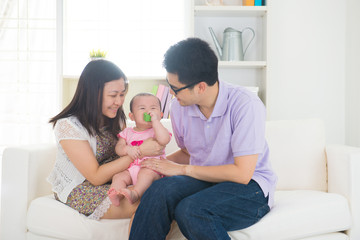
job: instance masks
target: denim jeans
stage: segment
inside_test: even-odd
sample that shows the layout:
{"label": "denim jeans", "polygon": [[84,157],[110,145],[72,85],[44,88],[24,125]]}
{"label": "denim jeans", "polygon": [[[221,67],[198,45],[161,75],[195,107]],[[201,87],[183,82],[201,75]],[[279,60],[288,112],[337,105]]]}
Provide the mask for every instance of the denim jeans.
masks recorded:
{"label": "denim jeans", "polygon": [[263,216],[269,212],[268,201],[258,184],[253,179],[247,185],[231,182],[213,183],[202,181],[186,176],[175,176],[163,178],[154,182],[144,194],[135,215],[133,222],[129,239],[138,240],[158,240],[165,239],[173,219],[177,222],[180,229],[184,236],[188,239],[211,240],[230,239],[226,231],[239,230],[250,226],[260,220]]}

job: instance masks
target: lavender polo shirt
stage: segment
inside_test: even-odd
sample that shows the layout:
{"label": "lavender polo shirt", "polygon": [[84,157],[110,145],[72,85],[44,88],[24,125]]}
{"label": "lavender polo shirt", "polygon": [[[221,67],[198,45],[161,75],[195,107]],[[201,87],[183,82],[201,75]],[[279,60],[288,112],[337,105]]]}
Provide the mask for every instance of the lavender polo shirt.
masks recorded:
{"label": "lavender polo shirt", "polygon": [[181,106],[174,97],[171,106],[171,117],[174,134],[177,143],[180,148],[186,148],[190,155],[190,165],[209,166],[230,164],[234,164],[234,157],[255,154],[259,154],[257,164],[252,179],[256,181],[262,189],[265,195],[269,197],[269,206],[272,207],[274,194],[277,178],[272,169],[269,160],[269,151],[267,143],[265,139],[265,131],[266,111],[264,106],[260,99],[253,93],[240,86],[234,86],[225,82],[219,81],[219,94],[213,111],[211,115],[208,119],[201,113],[197,105],[185,106]]}

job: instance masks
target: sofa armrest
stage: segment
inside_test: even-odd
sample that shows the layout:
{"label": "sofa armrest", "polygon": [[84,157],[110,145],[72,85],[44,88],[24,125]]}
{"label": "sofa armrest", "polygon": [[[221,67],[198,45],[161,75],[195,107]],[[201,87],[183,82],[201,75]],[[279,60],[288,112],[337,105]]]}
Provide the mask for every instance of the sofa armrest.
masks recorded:
{"label": "sofa armrest", "polygon": [[29,204],[34,199],[40,196],[51,194],[51,186],[46,180],[46,178],[52,169],[56,155],[56,149],[55,145],[45,144],[47,145],[35,145],[15,147],[6,148],[3,153],[2,166],[2,177],[1,181],[2,185],[1,192],[1,239],[25,239],[25,235],[27,230],[26,225],[26,215]]}
{"label": "sofa armrest", "polygon": [[328,191],[331,192],[340,194],[344,196],[348,199],[352,216],[352,226],[348,233],[351,239],[360,239],[360,168],[360,148],[353,147],[341,145],[333,145],[326,147],[326,151],[328,164]]}

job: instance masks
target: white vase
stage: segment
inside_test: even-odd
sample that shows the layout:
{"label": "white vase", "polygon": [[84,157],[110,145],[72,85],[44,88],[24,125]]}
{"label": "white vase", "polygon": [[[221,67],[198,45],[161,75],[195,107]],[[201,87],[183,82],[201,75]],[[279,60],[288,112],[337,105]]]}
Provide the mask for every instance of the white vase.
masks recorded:
{"label": "white vase", "polygon": [[90,57],[90,61],[101,60],[102,59],[106,59],[103,57]]}

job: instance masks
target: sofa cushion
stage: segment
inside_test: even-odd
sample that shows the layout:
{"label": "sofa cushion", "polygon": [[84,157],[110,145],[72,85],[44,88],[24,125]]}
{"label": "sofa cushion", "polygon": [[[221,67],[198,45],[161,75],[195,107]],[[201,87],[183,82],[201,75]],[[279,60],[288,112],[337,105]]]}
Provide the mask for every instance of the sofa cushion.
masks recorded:
{"label": "sofa cushion", "polygon": [[[272,210],[261,220],[256,224],[240,231],[234,231],[229,233],[232,239],[242,240],[281,239],[295,239],[331,233],[348,229],[350,227],[351,219],[347,201],[344,197],[336,194],[322,192],[318,191],[297,190],[295,191],[277,191],[275,195],[275,204]],[[99,220],[101,221],[90,220],[67,206],[57,201],[51,196],[46,196],[35,199],[30,205],[27,217],[27,222],[28,228],[32,233],[60,239],[127,239],[129,219],[113,220]],[[177,227],[171,234],[173,239],[185,239],[181,234]]]}
{"label": "sofa cushion", "polygon": [[323,234],[310,237],[303,238],[300,240],[349,240],[349,236],[342,232],[337,232],[335,233]]}
{"label": "sofa cushion", "polygon": [[[130,219],[103,219],[99,221],[89,219],[62,203],[54,199],[53,195],[40,197],[32,201],[29,207],[27,217],[27,227],[29,231],[27,235],[27,239],[51,239],[94,240],[109,240],[128,239],[128,230]],[[170,236],[169,240],[186,240],[175,223],[173,229],[168,236]]]}
{"label": "sofa cushion", "polygon": [[100,239],[104,240],[111,239],[127,239],[128,231],[129,219],[124,219],[110,220],[106,219],[98,221],[89,219],[62,203],[55,200],[53,196],[43,196],[32,201],[27,214],[27,226],[30,232],[48,237],[51,237],[61,239],[74,239],[78,240],[89,239]]}
{"label": "sofa cushion", "polygon": [[275,194],[275,202],[274,206],[270,212],[256,224],[241,231],[230,232],[230,236],[234,239],[243,240],[255,239],[257,240],[280,239],[300,239],[312,236],[336,232],[349,229],[351,224],[351,216],[347,201],[343,196],[336,194],[318,191],[302,190],[296,190],[292,191],[277,191]]}

